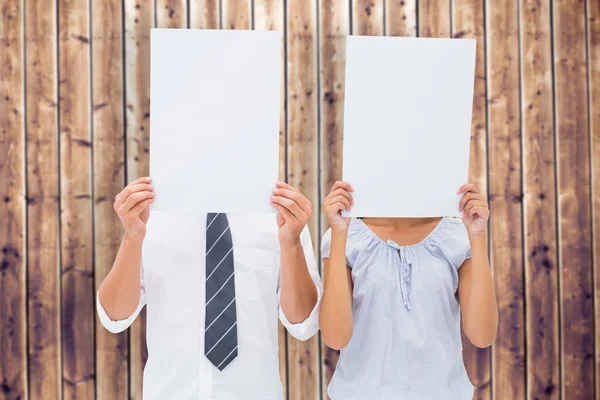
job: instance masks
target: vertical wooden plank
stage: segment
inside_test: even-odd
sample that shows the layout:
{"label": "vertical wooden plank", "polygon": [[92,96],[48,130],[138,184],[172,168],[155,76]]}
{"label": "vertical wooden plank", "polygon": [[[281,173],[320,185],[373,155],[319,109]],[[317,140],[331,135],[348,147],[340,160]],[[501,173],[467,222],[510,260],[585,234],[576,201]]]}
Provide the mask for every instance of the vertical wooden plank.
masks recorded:
{"label": "vertical wooden plank", "polygon": [[[156,19],[158,28],[187,28],[187,0],[156,0]],[[149,4],[145,5],[149,7]]]}
{"label": "vertical wooden plank", "polygon": [[[287,35],[286,39],[287,53],[287,98],[288,110],[287,114],[288,134],[288,182],[297,188],[315,205],[319,205],[318,186],[318,132],[318,97],[317,53],[318,49],[316,1],[309,2],[287,2]],[[319,352],[318,337],[316,336],[305,342],[301,342],[289,336],[288,345],[289,375],[289,399],[319,399]],[[319,212],[315,212],[309,223],[309,228],[313,238],[318,238],[318,218]],[[319,239],[312,241],[317,255]]]}
{"label": "vertical wooden plank", "polygon": [[[319,14],[320,54],[320,97],[319,101],[320,115],[321,170],[320,175],[322,199],[326,196],[335,182],[342,178],[343,115],[344,107],[346,40],[346,36],[350,34],[350,9],[348,0],[324,0],[320,3]],[[327,390],[338,360],[339,352],[328,347],[323,342],[321,347],[322,361],[322,399],[328,399]],[[324,212],[320,213],[322,231],[319,237],[329,228]]]}
{"label": "vertical wooden plank", "polygon": [[[285,96],[286,91],[285,70],[285,49],[284,24],[284,7],[283,2],[276,0],[254,0],[254,7],[253,11],[254,19],[254,29],[261,30],[276,30],[282,32],[282,43],[281,82],[280,115],[279,142],[279,179],[285,180],[286,162],[286,119]],[[287,333],[283,325],[279,322],[278,326],[279,362],[279,372],[283,388],[284,399],[287,398]]]}
{"label": "vertical wooden plank", "polygon": [[594,341],[594,318],[592,287],[590,191],[590,148],[588,126],[586,32],[586,17],[585,2],[555,0],[553,4],[556,134],[558,161],[558,201],[561,308],[561,353],[563,388],[563,395],[571,399],[590,399],[594,397],[593,363]]}
{"label": "vertical wooden plank", "polygon": [[[112,206],[116,195],[123,188],[125,159],[124,150],[123,87],[122,5],[120,0],[104,0],[100,2],[91,2],[92,30],[92,96],[93,168],[94,251],[95,281],[99,285],[103,281],[111,267],[119,247],[122,231],[121,223]],[[107,331],[101,324],[96,323],[96,388],[97,398],[110,400],[128,397],[128,341],[126,332],[116,335]]]}
{"label": "vertical wooden plank", "polygon": [[223,29],[229,29],[248,30],[252,28],[252,18],[251,20],[252,12],[250,0],[222,0],[222,25]]}
{"label": "vertical wooden plank", "polygon": [[417,19],[416,15],[417,5],[417,0],[385,0],[385,6],[386,30],[385,34],[388,36],[392,36],[413,37],[417,35]]}
{"label": "vertical wooden plank", "polygon": [[448,38],[451,34],[451,25],[450,20],[451,16],[450,9],[450,0],[419,0],[418,5],[418,37],[439,38]]}
{"label": "vertical wooden plank", "polygon": [[[487,127],[486,104],[486,82],[484,32],[484,3],[478,0],[453,0],[452,7],[452,38],[467,38],[476,40],[476,57],[475,80],[471,136],[469,181],[477,185],[480,191],[487,194]],[[490,349],[480,349],[472,345],[463,332],[463,357],[468,374],[475,388],[474,399],[482,400],[491,398],[491,354]]]}
{"label": "vertical wooden plank", "polygon": [[492,365],[494,376],[492,383],[493,397],[499,399],[525,399],[525,364],[522,238],[522,224],[521,207],[522,197],[521,178],[519,68],[519,47],[518,4],[516,0],[489,1],[486,6],[488,101],[489,147],[489,200],[491,212],[490,225],[491,261],[499,312],[499,326],[496,341],[492,350]]}
{"label": "vertical wooden plank", "polygon": [[0,199],[2,206],[0,210],[0,244],[2,251],[0,266],[0,329],[0,392],[8,400],[27,398],[27,344],[26,278],[25,261],[26,257],[25,194],[25,157],[23,63],[23,12],[20,0],[8,0],[2,2],[0,20],[0,93]]}
{"label": "vertical wooden plank", "polygon": [[558,267],[557,258],[555,154],[554,137],[550,8],[549,3],[536,0],[520,0],[520,54],[522,78],[521,83],[521,99],[524,194],[523,218],[524,222],[526,317],[527,368],[526,373],[528,398],[560,399],[560,381],[558,299]]}
{"label": "vertical wooden plank", "polygon": [[383,10],[384,4],[384,0],[353,0],[352,5],[352,27],[354,35],[379,36],[384,35],[384,14]]}
{"label": "vertical wooden plank", "polygon": [[29,399],[61,398],[62,388],[61,364],[59,230],[58,145],[56,23],[56,1],[47,0],[42,3],[28,0],[26,4],[27,12],[25,16],[26,82],[27,182],[28,255],[29,335]]}
{"label": "vertical wooden plank", "polygon": [[486,108],[486,81],[484,32],[484,4],[478,0],[453,0],[452,9],[452,38],[476,39],[476,55],[475,78],[470,155],[470,167],[469,176],[471,181],[476,184],[481,192],[487,193],[487,140],[486,129],[487,125]]}
{"label": "vertical wooden plank", "polygon": [[94,383],[95,379],[94,352],[94,293],[91,184],[90,80],[89,11],[87,0],[59,0],[59,110],[61,185],[62,321],[63,361],[63,391],[65,399],[95,398]]}
{"label": "vertical wooden plank", "polygon": [[[127,169],[125,174],[127,182],[149,174],[149,124],[150,62],[150,30],[154,25],[154,3],[137,0],[124,0],[125,68],[126,126],[125,124]],[[143,370],[147,359],[146,338],[146,313],[144,308],[129,330],[130,389],[130,399],[135,400],[142,400],[142,392]]]}
{"label": "vertical wooden plank", "polygon": [[219,29],[220,25],[219,0],[189,0],[190,28],[199,29]]}
{"label": "vertical wooden plank", "polygon": [[592,183],[593,229],[592,236],[594,240],[592,244],[594,258],[593,262],[595,285],[595,303],[594,307],[596,324],[595,331],[595,344],[596,348],[595,365],[595,372],[596,398],[600,397],[600,327],[599,323],[600,319],[600,2],[595,0],[587,0],[588,29],[589,79],[588,86],[590,90],[590,132],[592,163]]}

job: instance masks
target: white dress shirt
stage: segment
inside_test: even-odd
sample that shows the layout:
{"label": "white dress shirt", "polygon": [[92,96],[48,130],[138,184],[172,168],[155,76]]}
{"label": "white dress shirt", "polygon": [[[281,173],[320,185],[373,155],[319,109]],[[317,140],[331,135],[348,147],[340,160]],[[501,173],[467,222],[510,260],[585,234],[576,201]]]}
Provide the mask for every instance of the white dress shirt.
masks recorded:
{"label": "white dress shirt", "polygon": [[291,335],[300,340],[307,340],[318,331],[318,318],[322,288],[308,228],[302,231],[301,240],[309,271],[318,292],[317,304],[305,321],[295,324],[289,322],[279,305],[280,248],[277,234],[278,230],[274,214],[253,215],[227,214],[232,236],[234,257],[238,339],[238,355],[223,371],[219,371],[204,355],[205,295],[205,242],[206,214],[200,215],[153,211],[148,222],[142,253],[141,293],[139,306],[128,319],[116,321],[111,320],[97,299],[97,305],[100,321],[110,332],[117,333],[128,328],[147,303],[147,337],[148,359],[144,371],[143,400],[166,399],[240,400],[281,400],[283,396],[278,364],[278,317]]}

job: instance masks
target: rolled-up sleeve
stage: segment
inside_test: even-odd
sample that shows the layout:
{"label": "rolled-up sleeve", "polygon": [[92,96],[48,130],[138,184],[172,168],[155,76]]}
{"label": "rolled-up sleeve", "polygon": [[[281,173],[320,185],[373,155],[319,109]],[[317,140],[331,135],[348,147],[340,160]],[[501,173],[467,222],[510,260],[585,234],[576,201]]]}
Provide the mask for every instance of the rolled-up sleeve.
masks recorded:
{"label": "rolled-up sleeve", "polygon": [[135,320],[146,303],[146,299],[143,272],[143,265],[140,272],[140,300],[135,312],[126,319],[118,320],[112,320],[108,315],[99,300],[98,291],[96,294],[96,302],[99,319],[103,326],[112,333],[119,333],[127,329]]}
{"label": "rolled-up sleeve", "polygon": [[[317,292],[317,301],[309,316],[304,321],[297,323],[290,323],[279,304],[279,318],[282,323],[290,334],[297,339],[303,341],[307,340],[316,334],[319,329],[319,313],[323,290],[322,282],[319,273],[317,264],[315,258],[310,233],[307,227],[305,227],[300,237],[309,273],[315,285]],[[278,284],[278,298],[280,300],[281,292]]]}

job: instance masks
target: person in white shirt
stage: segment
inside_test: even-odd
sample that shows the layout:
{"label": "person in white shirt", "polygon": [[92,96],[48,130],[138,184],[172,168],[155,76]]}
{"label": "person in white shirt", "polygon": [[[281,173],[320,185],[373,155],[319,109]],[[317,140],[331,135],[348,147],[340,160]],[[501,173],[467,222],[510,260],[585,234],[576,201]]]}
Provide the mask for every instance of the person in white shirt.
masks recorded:
{"label": "person in white shirt", "polygon": [[271,205],[277,210],[277,214],[190,214],[175,212],[150,211],[149,207],[155,196],[150,177],[133,181],[116,197],[114,207],[126,230],[112,269],[101,284],[97,293],[97,308],[101,323],[111,332],[117,333],[129,328],[145,304],[147,308],[147,337],[148,359],[144,371],[143,400],[163,399],[246,400],[281,400],[283,395],[278,366],[277,317],[292,335],[300,340],[307,340],[317,332],[322,288],[309,232],[306,224],[312,213],[311,202],[292,186],[278,181],[271,197]]}

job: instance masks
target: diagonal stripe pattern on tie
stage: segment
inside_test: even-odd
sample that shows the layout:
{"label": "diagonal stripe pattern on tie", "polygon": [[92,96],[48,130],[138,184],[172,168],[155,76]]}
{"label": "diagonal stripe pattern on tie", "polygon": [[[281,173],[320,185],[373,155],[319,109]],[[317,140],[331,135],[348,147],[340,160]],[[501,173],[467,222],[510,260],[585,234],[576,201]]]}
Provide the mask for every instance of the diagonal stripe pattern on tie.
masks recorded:
{"label": "diagonal stripe pattern on tie", "polygon": [[207,215],[206,232],[206,272],[205,284],[206,290],[205,309],[205,355],[219,370],[223,370],[238,355],[237,325],[234,266],[232,238],[227,217],[225,213],[211,213]]}

